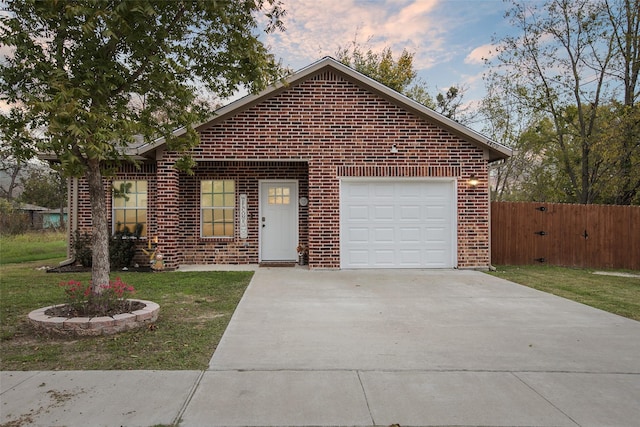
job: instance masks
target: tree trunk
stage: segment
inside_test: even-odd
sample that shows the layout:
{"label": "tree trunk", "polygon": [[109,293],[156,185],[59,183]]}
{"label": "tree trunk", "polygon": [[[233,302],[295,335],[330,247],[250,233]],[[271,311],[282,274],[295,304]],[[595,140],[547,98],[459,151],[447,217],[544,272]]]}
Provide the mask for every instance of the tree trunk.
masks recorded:
{"label": "tree trunk", "polygon": [[629,109],[625,109],[626,114],[624,115],[625,119],[624,127],[625,127],[621,142],[622,148],[622,158],[620,164],[620,174],[623,178],[623,182],[619,194],[617,203],[623,205],[631,205],[640,185],[640,181],[637,180],[637,176],[635,176],[632,158],[634,151],[634,144],[637,136],[634,130],[634,126],[640,127],[632,122],[634,118],[632,114],[633,106],[632,104]]}
{"label": "tree trunk", "polygon": [[583,140],[582,145],[581,172],[581,181],[580,196],[579,203],[584,204],[590,204],[592,201],[590,195],[591,191],[590,172],[590,166],[589,161],[590,151],[588,142],[586,142],[587,137],[581,135]]}
{"label": "tree trunk", "polygon": [[93,296],[101,294],[103,287],[108,286],[109,282],[110,267],[109,260],[109,235],[107,215],[106,198],[99,162],[98,160],[89,160],[86,176],[88,182],[92,216],[92,284],[91,288]]}
{"label": "tree trunk", "polygon": [[60,221],[59,222],[58,227],[61,231],[65,231],[66,229],[66,221],[64,215],[64,207],[61,203],[61,205],[59,208]]}

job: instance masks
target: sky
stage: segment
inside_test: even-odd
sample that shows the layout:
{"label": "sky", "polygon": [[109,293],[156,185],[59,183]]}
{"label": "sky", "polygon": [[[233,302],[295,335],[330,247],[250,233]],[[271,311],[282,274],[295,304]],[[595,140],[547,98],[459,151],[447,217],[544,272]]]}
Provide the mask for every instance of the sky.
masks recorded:
{"label": "sky", "polygon": [[509,5],[501,0],[282,0],[286,15],[283,20],[287,31],[273,33],[263,37],[265,43],[282,63],[294,70],[298,70],[326,56],[335,56],[339,47],[349,47],[354,40],[364,48],[379,52],[386,47],[390,47],[396,58],[405,49],[414,54],[414,67],[432,95],[453,85],[462,85],[468,88],[464,98],[464,102],[478,102],[485,94],[482,74],[488,70],[481,59],[489,54],[493,37],[502,37],[514,31],[503,16]]}
{"label": "sky", "polygon": [[[467,88],[463,102],[476,104],[485,94],[482,76],[487,69],[482,60],[490,51],[493,36],[501,37],[514,31],[503,16],[509,5],[501,0],[281,0],[287,13],[283,20],[287,31],[271,33],[262,37],[263,41],[283,64],[293,70],[298,70],[326,56],[335,56],[338,48],[351,46],[354,40],[366,50],[371,49],[375,52],[380,52],[386,47],[390,47],[397,58],[404,48],[414,55],[414,67],[418,73],[418,78],[425,83],[432,96],[439,91],[445,92],[452,85],[461,85]],[[6,105],[0,105],[0,110],[6,110]]]}

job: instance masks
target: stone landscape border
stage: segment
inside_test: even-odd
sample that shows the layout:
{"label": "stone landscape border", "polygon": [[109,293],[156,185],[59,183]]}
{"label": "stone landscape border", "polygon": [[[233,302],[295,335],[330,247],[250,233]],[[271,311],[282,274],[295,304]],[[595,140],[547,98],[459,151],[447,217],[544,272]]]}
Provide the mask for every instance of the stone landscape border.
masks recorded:
{"label": "stone landscape border", "polygon": [[79,317],[71,318],[50,316],[45,314],[47,310],[56,306],[50,306],[31,311],[28,316],[29,320],[37,329],[44,330],[54,333],[64,335],[88,336],[109,335],[142,327],[143,325],[155,322],[158,318],[160,307],[157,303],[150,301],[134,299],[128,301],[137,302],[144,304],[144,308],[127,313],[119,314],[113,316],[89,317]]}

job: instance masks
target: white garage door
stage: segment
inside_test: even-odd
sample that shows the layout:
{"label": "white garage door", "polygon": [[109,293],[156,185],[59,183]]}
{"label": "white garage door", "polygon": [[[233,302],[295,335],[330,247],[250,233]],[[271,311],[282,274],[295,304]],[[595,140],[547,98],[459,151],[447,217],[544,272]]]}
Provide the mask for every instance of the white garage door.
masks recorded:
{"label": "white garage door", "polygon": [[341,182],[341,268],[454,268],[456,261],[456,225],[455,180],[354,180],[346,179]]}

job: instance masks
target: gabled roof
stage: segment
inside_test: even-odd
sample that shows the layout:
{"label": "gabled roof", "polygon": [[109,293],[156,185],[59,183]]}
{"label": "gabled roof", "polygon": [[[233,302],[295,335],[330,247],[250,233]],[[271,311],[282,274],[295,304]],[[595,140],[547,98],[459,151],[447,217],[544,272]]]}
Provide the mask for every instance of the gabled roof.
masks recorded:
{"label": "gabled roof", "polygon": [[49,208],[36,205],[32,204],[25,203],[18,206],[17,209],[23,211],[36,211],[40,212],[47,211]]}
{"label": "gabled roof", "polygon": [[[196,130],[202,130],[239,113],[285,90],[302,82],[319,73],[330,69],[355,84],[379,95],[402,108],[407,110],[431,122],[444,128],[466,140],[489,152],[489,161],[505,159],[512,155],[512,150],[455,121],[450,119],[390,88],[366,76],[330,57],[326,57],[292,74],[285,79],[257,94],[246,96],[227,105],[217,110],[212,118],[196,126]],[[129,154],[143,156],[148,153],[162,147],[165,143],[164,139],[159,139],[151,143],[139,147]],[[177,137],[185,133],[185,129],[179,129],[174,133]]]}

